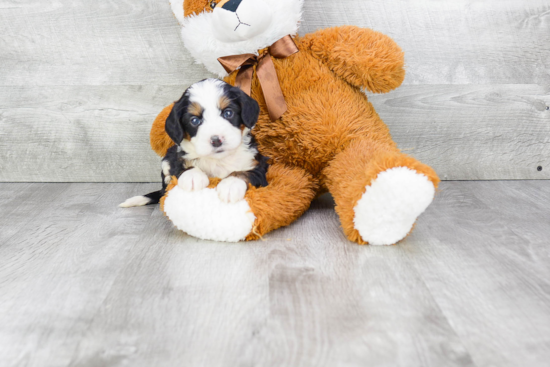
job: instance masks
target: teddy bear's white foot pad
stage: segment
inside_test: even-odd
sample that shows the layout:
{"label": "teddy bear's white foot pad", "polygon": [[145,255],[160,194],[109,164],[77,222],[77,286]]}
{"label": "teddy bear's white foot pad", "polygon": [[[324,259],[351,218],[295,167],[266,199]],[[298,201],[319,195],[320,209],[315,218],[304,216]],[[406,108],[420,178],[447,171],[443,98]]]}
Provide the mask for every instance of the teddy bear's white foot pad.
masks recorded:
{"label": "teddy bear's white foot pad", "polygon": [[372,245],[392,245],[403,239],[409,233],[417,218],[432,202],[435,192],[434,184],[424,175],[420,174],[406,167],[395,167],[380,173],[370,186],[366,186],[366,191],[356,205],[354,209],[355,213],[354,222],[355,228],[359,233],[364,241]]}
{"label": "teddy bear's white foot pad", "polygon": [[208,188],[193,192],[185,191],[176,186],[169,191],[164,203],[164,211],[177,228],[192,236],[203,239],[216,241],[235,242],[243,240],[252,230],[256,218],[245,199],[234,203],[224,203],[220,201],[216,189]]}

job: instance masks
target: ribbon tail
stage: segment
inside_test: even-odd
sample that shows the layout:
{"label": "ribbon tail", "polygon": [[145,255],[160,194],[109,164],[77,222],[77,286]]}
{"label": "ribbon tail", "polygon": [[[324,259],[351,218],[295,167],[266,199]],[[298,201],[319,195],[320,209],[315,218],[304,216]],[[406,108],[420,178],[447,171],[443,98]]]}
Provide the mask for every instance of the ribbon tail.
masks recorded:
{"label": "ribbon tail", "polygon": [[269,47],[269,52],[273,57],[278,58],[285,58],[290,56],[300,51],[299,50],[291,36],[287,35],[277,41]]}
{"label": "ribbon tail", "polygon": [[280,86],[275,67],[271,58],[268,54],[259,61],[256,72],[261,85],[270,118],[273,122],[278,119],[287,111],[287,106]]}
{"label": "ribbon tail", "polygon": [[235,82],[235,86],[239,87],[239,88],[249,96],[251,96],[251,91],[252,81],[254,69],[252,65],[242,66],[238,73]]}

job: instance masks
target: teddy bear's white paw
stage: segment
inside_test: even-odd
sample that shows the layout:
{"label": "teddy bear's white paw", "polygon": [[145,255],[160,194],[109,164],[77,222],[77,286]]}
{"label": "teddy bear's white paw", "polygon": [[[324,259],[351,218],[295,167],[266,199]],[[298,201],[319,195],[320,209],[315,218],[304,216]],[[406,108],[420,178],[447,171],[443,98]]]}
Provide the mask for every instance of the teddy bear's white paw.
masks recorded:
{"label": "teddy bear's white paw", "polygon": [[197,191],[201,190],[205,188],[209,185],[209,180],[207,176],[203,171],[198,168],[192,168],[182,173],[178,180],[178,185],[182,190],[187,191]]}
{"label": "teddy bear's white paw", "polygon": [[246,200],[242,200],[231,205],[221,202],[216,189],[210,188],[192,192],[186,191],[177,186],[167,193],[164,204],[164,211],[177,228],[195,237],[208,240],[233,242],[237,242],[245,239],[247,235],[251,233],[256,218]]}
{"label": "teddy bear's white paw", "polygon": [[235,177],[227,177],[220,182],[217,187],[217,191],[219,199],[223,202],[228,203],[234,203],[243,199],[245,196],[247,189],[247,185],[242,179]]}
{"label": "teddy bear's white paw", "polygon": [[364,241],[372,245],[392,245],[403,239],[409,233],[417,218],[429,205],[432,201],[435,193],[434,185],[426,176],[406,167],[396,167],[380,173],[376,179],[367,187],[365,192],[354,208],[355,214],[354,222],[355,226]]}

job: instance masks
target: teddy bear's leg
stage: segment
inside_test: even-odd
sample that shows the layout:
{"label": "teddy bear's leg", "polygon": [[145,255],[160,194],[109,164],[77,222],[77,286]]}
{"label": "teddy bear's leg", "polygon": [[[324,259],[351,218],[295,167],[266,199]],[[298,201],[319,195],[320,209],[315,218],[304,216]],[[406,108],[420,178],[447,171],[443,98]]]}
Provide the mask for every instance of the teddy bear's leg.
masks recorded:
{"label": "teddy bear's leg", "polygon": [[268,186],[259,188],[249,187],[244,200],[231,204],[220,201],[215,188],[220,179],[211,179],[211,185],[207,188],[199,191],[189,192],[182,190],[177,184],[177,179],[173,178],[161,203],[162,209],[177,228],[195,237],[209,240],[233,242],[244,240],[254,240],[273,230],[290,224],[304,213],[309,207],[317,191],[318,185],[311,175],[299,168],[293,168],[278,164],[270,165],[267,175]]}
{"label": "teddy bear's leg", "polygon": [[402,153],[394,147],[370,141],[355,141],[335,157],[323,172],[325,183],[335,200],[337,212],[346,236],[351,240],[360,244],[385,245],[395,244],[409,234],[417,218],[427,207],[432,202],[439,180],[433,169]]}
{"label": "teddy bear's leg", "polygon": [[254,240],[258,239],[265,234],[278,228],[289,225],[302,215],[309,207],[317,192],[319,186],[317,181],[311,175],[301,168],[293,167],[292,168],[281,164],[270,165],[267,175],[268,186],[261,188],[253,188],[248,191],[245,198],[255,215],[256,219],[253,229],[246,239],[249,240]]}

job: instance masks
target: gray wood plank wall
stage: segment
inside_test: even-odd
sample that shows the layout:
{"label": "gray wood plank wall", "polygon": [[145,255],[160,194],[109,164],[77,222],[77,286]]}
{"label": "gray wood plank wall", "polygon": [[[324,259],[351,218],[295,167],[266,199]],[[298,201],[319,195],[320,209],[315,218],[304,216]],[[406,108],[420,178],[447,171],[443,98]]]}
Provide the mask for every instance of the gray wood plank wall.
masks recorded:
{"label": "gray wood plank wall", "polygon": [[[84,0],[28,1],[0,0],[0,181],[158,181],[159,160],[148,147],[148,132],[155,115],[193,82],[210,75],[202,66],[194,64],[179,38],[179,28],[167,1],[157,0],[93,2]],[[517,1],[513,0],[373,1],[343,0],[306,0],[301,34],[325,27],[348,24],[373,28],[392,36],[406,52],[407,77],[402,87],[388,94],[370,96],[371,100],[404,151],[433,166],[443,179],[456,180],[491,179],[550,179],[550,2],[546,0]]]}

